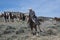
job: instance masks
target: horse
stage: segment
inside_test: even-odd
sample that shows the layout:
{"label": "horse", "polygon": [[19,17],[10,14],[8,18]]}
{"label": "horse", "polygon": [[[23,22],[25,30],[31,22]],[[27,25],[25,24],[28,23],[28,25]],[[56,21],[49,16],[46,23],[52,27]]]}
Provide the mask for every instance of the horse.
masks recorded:
{"label": "horse", "polygon": [[3,14],[1,14],[0,17],[1,18],[5,15]]}
{"label": "horse", "polygon": [[16,16],[14,14],[10,13],[9,12],[10,20],[10,21],[14,22],[14,18],[16,18]]}
{"label": "horse", "polygon": [[[39,25],[37,25],[36,26],[36,22],[35,24],[32,19],[29,17],[28,22],[31,29],[31,33],[34,35],[36,35],[38,33],[37,30],[37,26],[39,27],[40,32],[42,32],[42,31],[39,26],[41,23],[38,21],[39,23]],[[35,32],[33,34],[33,29],[35,29]]]}
{"label": "horse", "polygon": [[54,19],[56,22],[57,23],[53,25],[55,25],[60,23],[60,18],[55,17]]}
{"label": "horse", "polygon": [[0,16],[3,17],[4,17],[5,22],[9,22],[9,14],[8,14],[4,12],[5,13]]}
{"label": "horse", "polygon": [[60,21],[60,18],[55,17],[54,19],[57,21]]}

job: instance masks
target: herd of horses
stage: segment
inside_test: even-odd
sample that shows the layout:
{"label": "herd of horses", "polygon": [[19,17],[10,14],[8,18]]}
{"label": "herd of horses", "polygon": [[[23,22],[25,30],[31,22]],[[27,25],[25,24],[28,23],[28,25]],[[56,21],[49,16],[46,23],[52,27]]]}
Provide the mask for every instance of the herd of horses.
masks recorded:
{"label": "herd of horses", "polygon": [[13,22],[14,22],[14,18],[15,19],[23,20],[24,21],[26,17],[25,15],[20,13],[21,14],[17,15],[10,13],[5,13],[1,15],[0,14],[0,18],[3,17],[5,21],[5,22],[9,22],[9,20]]}

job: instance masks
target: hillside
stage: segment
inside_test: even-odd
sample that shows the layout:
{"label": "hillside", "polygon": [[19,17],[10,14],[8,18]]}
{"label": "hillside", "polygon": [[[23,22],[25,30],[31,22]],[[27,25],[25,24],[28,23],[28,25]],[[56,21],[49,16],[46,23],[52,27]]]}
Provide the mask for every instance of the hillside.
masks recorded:
{"label": "hillside", "polygon": [[[34,36],[32,35],[31,32],[30,27],[29,29],[28,25],[26,21],[22,21],[18,22],[19,21],[12,22],[8,22],[6,23],[2,21],[2,23],[0,19],[0,21],[0,40],[60,40],[60,23],[59,23],[55,25],[54,26],[55,22],[56,21],[48,21],[50,20],[46,21],[40,23],[42,24],[40,26],[43,32],[39,32],[41,33],[37,36],[38,35]],[[39,29],[38,28],[38,30],[39,30]]]}

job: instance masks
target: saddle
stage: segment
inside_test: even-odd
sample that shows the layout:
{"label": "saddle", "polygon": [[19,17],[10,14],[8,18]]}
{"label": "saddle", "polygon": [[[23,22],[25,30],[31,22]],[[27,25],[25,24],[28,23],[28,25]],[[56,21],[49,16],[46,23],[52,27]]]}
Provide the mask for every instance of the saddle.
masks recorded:
{"label": "saddle", "polygon": [[40,23],[37,18],[32,18],[32,21],[37,25],[41,24]]}

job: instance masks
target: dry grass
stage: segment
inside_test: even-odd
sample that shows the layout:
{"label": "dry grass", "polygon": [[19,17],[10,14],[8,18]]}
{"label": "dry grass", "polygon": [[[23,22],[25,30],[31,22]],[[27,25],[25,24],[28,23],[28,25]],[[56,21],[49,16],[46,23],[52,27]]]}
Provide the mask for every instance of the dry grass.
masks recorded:
{"label": "dry grass", "polygon": [[[38,35],[40,36],[34,36],[32,35],[29,27],[27,27],[27,22],[25,20],[24,22],[22,21],[20,22],[12,22],[14,23],[10,22],[6,22],[8,23],[2,22],[0,24],[0,40],[60,40],[60,25],[53,25],[51,22],[47,21],[46,21],[40,25],[41,29],[45,32],[43,32],[40,34]],[[4,31],[7,31],[5,30],[13,31],[15,32],[12,32],[8,34],[9,33],[5,34],[4,35]],[[19,33],[20,34],[16,34],[17,30]]]}

